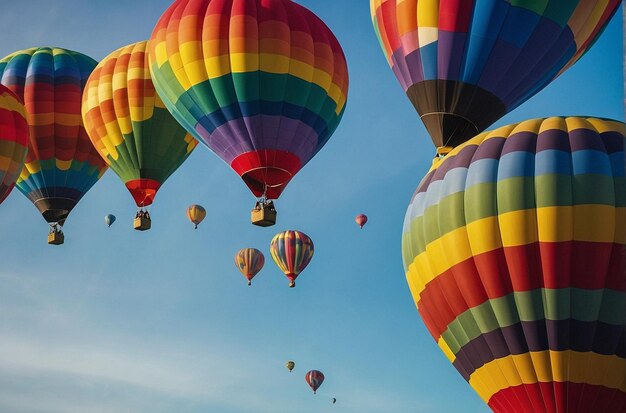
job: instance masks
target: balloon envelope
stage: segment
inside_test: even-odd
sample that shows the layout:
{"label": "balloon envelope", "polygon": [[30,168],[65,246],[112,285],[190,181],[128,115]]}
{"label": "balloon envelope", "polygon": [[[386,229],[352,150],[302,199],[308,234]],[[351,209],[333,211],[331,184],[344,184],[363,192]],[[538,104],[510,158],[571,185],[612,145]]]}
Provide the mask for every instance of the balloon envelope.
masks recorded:
{"label": "balloon envelope", "polygon": [[28,125],[27,125],[25,109],[17,96],[4,86],[0,85],[0,161],[0,204],[7,197],[13,188],[22,170],[26,156],[29,139]]}
{"label": "balloon envelope", "polygon": [[367,223],[368,219],[368,217],[367,216],[363,214],[360,214],[356,216],[355,221],[360,227],[361,229]]}
{"label": "balloon envelope", "polygon": [[200,223],[204,220],[206,216],[206,212],[205,208],[199,205],[194,204],[194,205],[189,206],[186,212],[188,219],[194,224],[196,229]]}
{"label": "balloon envelope", "polygon": [[370,0],[372,18],[378,39],[390,65],[404,90],[418,112],[436,146],[455,146],[472,137],[540,91],[560,74],[572,65],[592,46],[620,5],[620,1],[562,0],[474,1]]}
{"label": "balloon envelope", "polygon": [[17,183],[18,188],[32,201],[49,223],[63,223],[76,204],[106,171],[106,165],[91,143],[84,129],[81,117],[81,94],[87,79],[97,62],[81,53],[59,48],[39,47],[16,52],[0,60],[0,82],[16,93],[25,104],[30,136],[29,149],[24,169]]}
{"label": "balloon envelope", "polygon": [[291,361],[288,361],[286,364],[286,368],[291,372],[295,367],[295,362]]}
{"label": "balloon envelope", "polygon": [[147,41],[132,44],[114,51],[98,64],[89,78],[83,96],[82,114],[86,129],[91,140],[101,156],[126,185],[138,207],[151,205],[158,190],[171,174],[175,172],[197,145],[197,141],[185,131],[169,113],[156,93],[148,69],[148,60],[146,52]]}
{"label": "balloon envelope", "polygon": [[205,144],[235,170],[257,197],[278,198],[290,180],[326,143],[338,125],[345,109],[348,85],[347,65],[342,49],[333,34],[321,20],[307,9],[290,0],[177,0],[162,16],[154,29],[150,44],[150,68],[157,90],[168,108],[180,123],[197,139]]}
{"label": "balloon envelope", "polygon": [[322,384],[325,378],[322,372],[316,370],[312,370],[308,372],[307,372],[305,376],[305,379],[308,384],[314,392],[314,395]]}
{"label": "balloon envelope", "polygon": [[240,272],[241,272],[248,281],[248,285],[251,285],[251,281],[258,272],[260,272],[263,267],[266,259],[260,250],[253,248],[246,248],[237,252],[235,256],[235,263]]}
{"label": "balloon envelope", "polygon": [[435,164],[419,186],[406,213],[402,243],[407,280],[419,312],[427,328],[456,369],[495,412],[580,412],[625,411],[626,402],[626,207],[625,124],[617,121],[578,117],[534,119],[481,134],[457,148]]}
{"label": "balloon envelope", "polygon": [[305,234],[299,231],[288,230],[275,235],[270,244],[270,251],[273,259],[276,264],[290,281],[290,287],[294,287],[296,278],[304,270],[311,260],[314,253],[314,245],[312,240]]}
{"label": "balloon envelope", "polygon": [[116,219],[115,215],[111,214],[109,214],[105,216],[105,222],[108,227],[112,227],[111,226],[116,220]]}

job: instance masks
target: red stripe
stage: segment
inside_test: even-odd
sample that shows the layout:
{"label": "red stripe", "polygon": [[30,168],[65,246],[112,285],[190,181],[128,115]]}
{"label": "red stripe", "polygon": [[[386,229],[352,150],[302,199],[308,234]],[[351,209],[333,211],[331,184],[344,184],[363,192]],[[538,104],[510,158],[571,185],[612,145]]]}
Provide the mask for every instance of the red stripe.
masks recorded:
{"label": "red stripe", "polygon": [[474,5],[474,0],[441,0],[439,7],[439,30],[454,32],[460,32],[467,33],[473,13]]}
{"label": "red stripe", "polygon": [[452,267],[428,283],[420,295],[419,308],[430,315],[425,321],[430,332],[437,339],[446,330],[448,325],[462,313],[489,300],[505,296],[515,292],[529,291],[543,288],[558,289],[571,287],[590,290],[606,288],[626,293],[625,260],[625,247],[619,244],[569,241],[560,243],[536,243],[523,246],[502,248],[470,258]]}
{"label": "red stripe", "polygon": [[528,412],[539,413],[550,413],[581,412],[596,413],[623,412],[626,407],[626,393],[618,390],[596,385],[567,382],[563,383],[553,382],[551,383],[544,383],[526,384],[505,389],[497,393],[489,400],[488,404],[495,413],[524,413]]}

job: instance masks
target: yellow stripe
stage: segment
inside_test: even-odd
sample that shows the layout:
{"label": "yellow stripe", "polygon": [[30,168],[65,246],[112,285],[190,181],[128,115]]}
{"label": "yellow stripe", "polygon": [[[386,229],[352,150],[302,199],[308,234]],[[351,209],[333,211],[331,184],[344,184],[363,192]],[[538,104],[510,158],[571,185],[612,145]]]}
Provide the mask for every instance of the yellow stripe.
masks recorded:
{"label": "yellow stripe", "polygon": [[455,355],[442,337],[437,342],[438,345],[441,349],[444,354],[448,359],[452,364],[456,360],[456,356]]}
{"label": "yellow stripe", "polygon": [[469,383],[485,402],[489,401],[493,395],[504,389],[525,384],[560,382],[584,383],[601,386],[626,392],[626,359],[613,355],[608,356],[590,352],[577,352],[568,350],[559,352],[555,351],[531,352],[518,355],[512,355],[492,361],[477,369],[470,377]]}
{"label": "yellow stripe", "polygon": [[[626,231],[616,231],[615,228],[626,228],[626,207],[617,208],[605,205],[576,205],[578,206],[552,207],[516,211],[475,221],[454,230],[429,243],[424,251],[415,257],[407,272],[407,277],[414,298],[419,304],[419,297],[428,283],[447,270],[472,257],[504,247],[521,246],[536,242],[555,242],[578,241],[626,244]],[[576,222],[576,226],[566,225],[542,225],[560,220]],[[543,224],[537,225],[537,219]]]}

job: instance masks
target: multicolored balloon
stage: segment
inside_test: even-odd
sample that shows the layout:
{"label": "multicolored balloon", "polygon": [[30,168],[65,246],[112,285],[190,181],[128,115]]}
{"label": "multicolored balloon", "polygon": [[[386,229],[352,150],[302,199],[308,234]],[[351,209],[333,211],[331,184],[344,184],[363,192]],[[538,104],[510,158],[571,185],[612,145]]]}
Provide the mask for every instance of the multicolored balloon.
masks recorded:
{"label": "multicolored balloon", "polygon": [[312,370],[308,372],[307,372],[305,376],[305,379],[308,384],[314,392],[315,395],[317,390],[321,386],[325,378],[322,372],[321,372],[317,370]]}
{"label": "multicolored balloon", "polygon": [[362,229],[367,222],[368,221],[368,217],[364,214],[360,214],[356,216],[355,221],[360,228]]}
{"label": "multicolored balloon", "polygon": [[89,136],[100,155],[125,184],[134,199],[137,206],[141,208],[151,205],[158,190],[171,174],[175,172],[197,145],[197,141],[183,129],[167,110],[156,93],[150,76],[146,51],[147,42],[143,41],[120,48],[109,55],[98,64],[89,78],[83,95],[82,116]]}
{"label": "multicolored balloon", "polygon": [[116,219],[115,215],[111,214],[109,214],[105,216],[105,224],[110,228],[112,224],[116,221]]}
{"label": "multicolored balloon", "polygon": [[195,204],[190,206],[189,206],[186,212],[188,218],[194,225],[196,230],[199,224],[204,220],[206,216],[206,212],[205,208],[199,205]]}
{"label": "multicolored balloon", "polygon": [[391,68],[419,114],[436,146],[456,146],[483,131],[494,122],[536,94],[577,61],[594,43],[620,5],[620,0],[593,1],[589,0],[561,0],[475,1],[370,0],[372,18],[377,36]]}
{"label": "multicolored balloon", "polygon": [[265,258],[262,252],[254,248],[246,248],[237,252],[234,260],[237,267],[248,281],[248,285],[250,286],[252,280],[257,273],[261,271],[265,263]]}
{"label": "multicolored balloon", "polygon": [[442,160],[436,160],[431,170],[421,182],[406,213],[402,245],[407,280],[419,312],[428,329],[458,371],[494,412],[614,412],[626,410],[626,124],[617,121],[582,117],[555,117],[525,121],[482,134],[453,150]]}
{"label": "multicolored balloon", "polygon": [[27,125],[25,108],[16,95],[4,86],[0,85],[0,204],[5,200],[13,188],[22,170],[27,153],[29,138],[28,123]]}
{"label": "multicolored balloon", "polygon": [[295,362],[291,361],[288,361],[286,364],[286,368],[290,371],[288,372],[292,372],[295,367]]}
{"label": "multicolored balloon", "polygon": [[277,199],[290,180],[326,143],[338,125],[345,109],[348,86],[347,64],[339,43],[327,26],[312,12],[290,0],[177,0],[161,17],[154,30],[149,46],[150,68],[157,91],[172,114],[194,137],[205,144],[235,170],[258,198]]}
{"label": "multicolored balloon", "polygon": [[98,180],[106,170],[107,166],[91,143],[83,126],[81,118],[81,95],[88,76],[96,65],[96,61],[81,53],[59,48],[39,47],[16,52],[0,60],[0,83],[8,87],[25,103],[27,120],[30,132],[30,141],[25,166],[17,183],[18,188],[33,202],[48,223],[62,226],[68,215],[84,195]]}
{"label": "multicolored balloon", "polygon": [[295,281],[298,276],[307,266],[313,257],[314,251],[314,245],[312,240],[305,234],[299,231],[288,230],[275,235],[270,244],[270,251],[273,259],[276,264],[290,281],[289,287],[295,287]]}

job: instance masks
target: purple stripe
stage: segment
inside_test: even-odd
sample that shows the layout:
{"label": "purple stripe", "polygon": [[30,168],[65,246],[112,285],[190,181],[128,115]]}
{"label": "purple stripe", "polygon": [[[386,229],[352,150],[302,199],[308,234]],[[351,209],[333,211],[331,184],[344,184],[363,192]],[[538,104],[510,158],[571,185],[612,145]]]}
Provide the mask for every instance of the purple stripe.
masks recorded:
{"label": "purple stripe", "polygon": [[486,333],[472,340],[457,352],[454,364],[467,381],[474,371],[484,365],[496,359],[508,356],[549,350],[556,351],[572,350],[578,352],[592,352],[603,355],[613,355],[626,359],[626,326],[620,325],[613,325],[595,321],[589,322],[569,319],[565,320],[541,320],[530,322],[523,322]]}
{"label": "purple stripe", "polygon": [[440,30],[438,41],[438,78],[440,79],[456,81],[460,80],[464,53],[467,36],[466,32],[452,32]]}
{"label": "purple stripe", "polygon": [[[536,152],[538,153],[542,151],[549,150],[557,150],[569,153],[571,152],[569,134],[565,131],[557,129],[550,129],[540,133],[537,139]],[[565,122],[564,118],[562,122]]]}
{"label": "purple stripe", "polygon": [[529,152],[534,154],[536,151],[537,137],[536,133],[524,131],[522,132],[514,133],[507,138],[502,151],[501,156],[503,156],[509,153],[521,151]]}
{"label": "purple stripe", "polygon": [[201,137],[209,136],[203,139],[208,146],[229,165],[238,155],[246,152],[265,149],[280,150],[292,153],[298,156],[303,165],[310,160],[315,153],[318,143],[318,136],[315,130],[301,121],[279,116],[255,115],[255,116],[231,120],[217,128],[210,135],[200,124],[196,125],[196,130]]}

